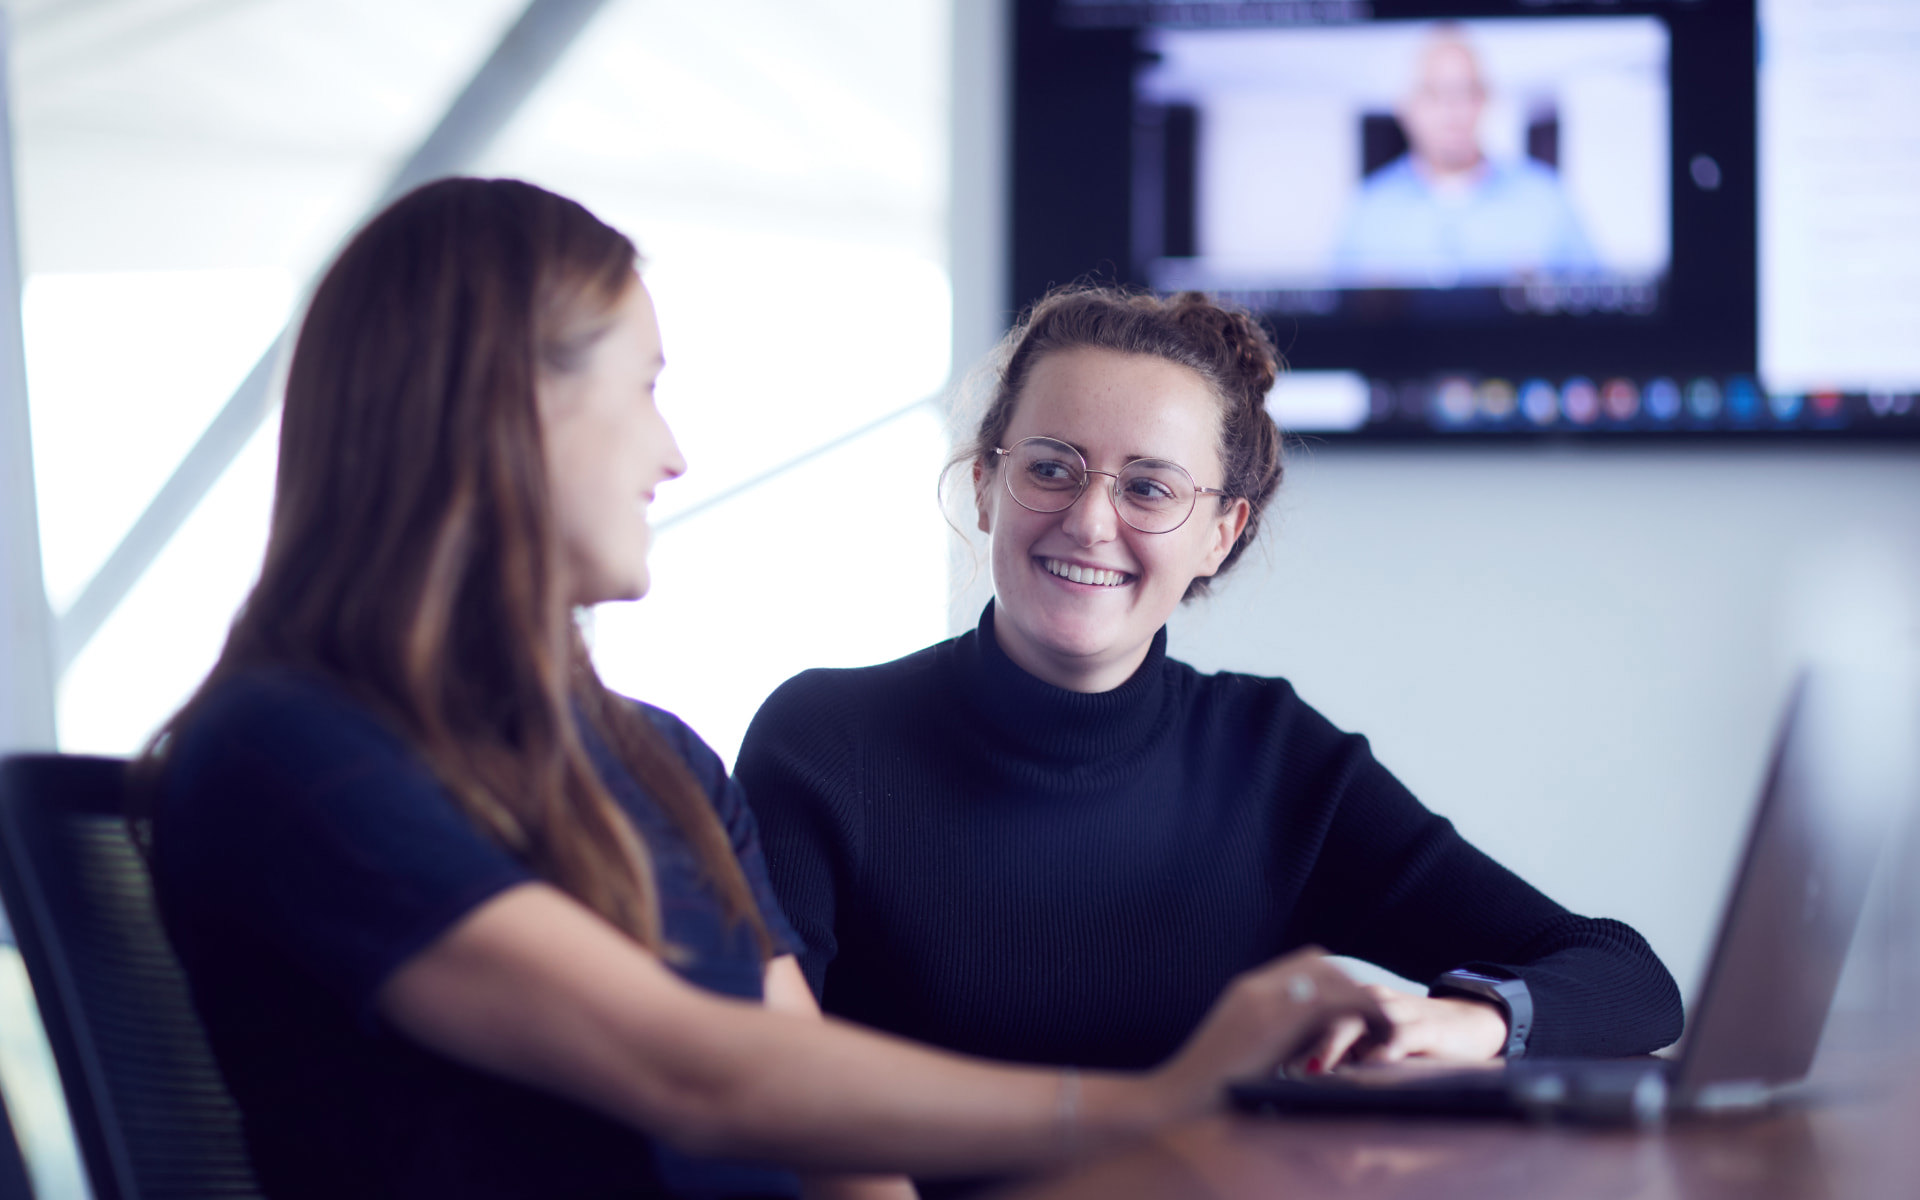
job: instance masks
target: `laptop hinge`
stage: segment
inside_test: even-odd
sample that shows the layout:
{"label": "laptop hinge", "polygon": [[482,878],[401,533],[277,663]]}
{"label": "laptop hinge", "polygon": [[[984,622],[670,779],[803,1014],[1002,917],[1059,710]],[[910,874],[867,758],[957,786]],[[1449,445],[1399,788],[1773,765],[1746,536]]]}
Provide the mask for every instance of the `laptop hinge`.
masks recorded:
{"label": "laptop hinge", "polygon": [[1703,1085],[1693,1094],[1691,1107],[1700,1111],[1724,1111],[1766,1107],[1773,1099],[1775,1092],[1774,1086],[1759,1080],[1729,1080]]}

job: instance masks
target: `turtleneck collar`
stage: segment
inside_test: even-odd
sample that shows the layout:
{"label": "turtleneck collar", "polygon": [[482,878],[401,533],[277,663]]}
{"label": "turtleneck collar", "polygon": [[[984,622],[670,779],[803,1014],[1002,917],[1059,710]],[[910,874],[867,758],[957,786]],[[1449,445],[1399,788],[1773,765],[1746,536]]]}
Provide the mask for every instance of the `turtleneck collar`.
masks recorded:
{"label": "turtleneck collar", "polygon": [[1165,626],[1156,632],[1142,665],[1122,685],[1105,692],[1083,693],[1061,688],[1031,675],[1007,656],[994,635],[994,603],[989,601],[975,630],[956,640],[955,663],[962,693],[983,726],[1002,744],[1050,759],[1086,761],[1141,747],[1160,723],[1167,704]]}

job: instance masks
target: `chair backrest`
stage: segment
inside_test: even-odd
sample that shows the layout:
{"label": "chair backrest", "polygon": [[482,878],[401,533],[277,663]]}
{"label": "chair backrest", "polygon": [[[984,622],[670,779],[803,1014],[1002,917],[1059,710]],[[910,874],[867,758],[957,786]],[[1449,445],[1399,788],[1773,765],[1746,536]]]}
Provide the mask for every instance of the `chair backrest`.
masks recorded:
{"label": "chair backrest", "polygon": [[8,1117],[4,1100],[0,1098],[0,1200],[33,1200],[33,1195],[20,1145]]}
{"label": "chair backrest", "polygon": [[240,1123],[194,1010],[185,979],[158,919],[146,865],[130,837],[127,821],[125,761],[40,754],[0,760],[0,890],[37,998],[96,1200],[169,1200],[173,1198],[258,1197]]}

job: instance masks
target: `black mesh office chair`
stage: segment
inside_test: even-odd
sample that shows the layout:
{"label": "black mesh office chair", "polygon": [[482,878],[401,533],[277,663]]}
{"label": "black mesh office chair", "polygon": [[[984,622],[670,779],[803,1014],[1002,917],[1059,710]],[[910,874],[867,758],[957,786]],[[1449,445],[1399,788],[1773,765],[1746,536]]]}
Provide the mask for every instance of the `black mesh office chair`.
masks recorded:
{"label": "black mesh office chair", "polygon": [[38,1000],[96,1200],[154,1200],[258,1196],[238,1119],[191,1004],[186,982],[157,917],[147,870],[125,827],[125,763],[119,760],[46,755],[0,760],[0,891]]}

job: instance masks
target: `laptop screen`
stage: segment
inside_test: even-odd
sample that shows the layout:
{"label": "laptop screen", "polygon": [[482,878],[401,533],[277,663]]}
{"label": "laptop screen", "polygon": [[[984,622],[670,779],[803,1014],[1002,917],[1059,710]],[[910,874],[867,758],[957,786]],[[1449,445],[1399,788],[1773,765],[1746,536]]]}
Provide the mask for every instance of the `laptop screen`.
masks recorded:
{"label": "laptop screen", "polygon": [[1791,695],[1733,893],[1730,897],[1699,1004],[1692,1016],[1676,1084],[1684,1102],[1712,1103],[1717,1090],[1733,1101],[1740,1091],[1797,1080],[1809,1071],[1883,843],[1920,792],[1912,759],[1914,699],[1911,684],[1892,674],[1823,667],[1803,674]]}

